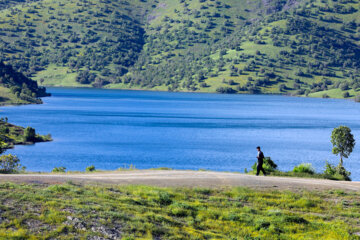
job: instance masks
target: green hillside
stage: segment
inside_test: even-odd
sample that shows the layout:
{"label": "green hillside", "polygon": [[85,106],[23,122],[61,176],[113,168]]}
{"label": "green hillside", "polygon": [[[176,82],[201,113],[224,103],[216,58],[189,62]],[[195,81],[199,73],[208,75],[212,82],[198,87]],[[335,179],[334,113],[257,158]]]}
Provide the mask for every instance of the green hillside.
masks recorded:
{"label": "green hillside", "polygon": [[39,87],[36,81],[34,81],[20,73],[16,71],[10,66],[4,64],[4,63],[0,62],[0,105],[9,104],[19,104],[38,103],[42,103],[41,97],[48,96],[44,87]]}
{"label": "green hillside", "polygon": [[88,86],[112,88],[233,93],[277,93],[321,97],[353,97],[359,94],[360,66],[360,22],[359,17],[360,3],[348,0],[216,0],[137,0],[133,1],[119,0],[80,0],[41,0],[24,3],[20,0],[9,0],[1,5],[0,9],[0,55],[2,60],[45,86]]}

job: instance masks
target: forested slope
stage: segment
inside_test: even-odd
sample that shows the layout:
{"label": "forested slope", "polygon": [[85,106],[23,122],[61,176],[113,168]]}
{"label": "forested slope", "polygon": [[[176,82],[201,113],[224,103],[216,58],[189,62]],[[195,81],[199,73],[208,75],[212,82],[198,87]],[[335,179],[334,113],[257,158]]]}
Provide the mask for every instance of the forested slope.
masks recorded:
{"label": "forested slope", "polygon": [[39,87],[36,81],[34,81],[23,75],[23,74],[16,71],[10,66],[4,64],[4,63],[0,62],[0,104],[17,104],[38,103],[42,103],[40,97],[48,96],[44,87]]}
{"label": "forested slope", "polygon": [[60,86],[87,86],[117,88],[150,89],[177,91],[197,91],[229,93],[278,93],[327,97],[349,97],[357,95],[360,82],[359,64],[360,52],[360,3],[349,0],[205,0],[137,0],[133,1],[119,0],[41,0],[24,3],[20,0],[8,0],[8,4],[0,7],[0,51],[1,59],[26,75],[33,78],[43,85]]}

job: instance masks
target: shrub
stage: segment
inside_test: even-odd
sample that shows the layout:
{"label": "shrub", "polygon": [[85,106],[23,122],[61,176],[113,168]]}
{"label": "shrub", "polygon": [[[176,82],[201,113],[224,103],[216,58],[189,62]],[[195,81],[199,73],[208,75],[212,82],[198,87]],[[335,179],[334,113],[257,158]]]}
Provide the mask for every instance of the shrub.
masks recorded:
{"label": "shrub", "polygon": [[298,173],[303,173],[314,174],[315,172],[315,171],[311,164],[307,163],[303,163],[299,165],[294,167],[293,172]]}
{"label": "shrub", "polygon": [[337,167],[327,162],[326,162],[324,174],[325,178],[333,180],[340,180],[351,181],[350,175],[352,174],[346,170],[344,166],[340,163]]}
{"label": "shrub", "polygon": [[341,163],[337,166],[336,171],[337,169],[337,174],[341,176],[343,179],[343,180],[347,181],[351,181],[350,174],[351,176],[351,172],[347,171],[344,166]]}
{"label": "shrub", "polygon": [[34,128],[28,127],[24,130],[24,135],[23,137],[25,142],[34,142],[36,138],[36,133]]}
{"label": "shrub", "polygon": [[157,202],[158,202],[160,206],[167,206],[171,204],[172,204],[173,200],[172,202],[172,196],[167,192],[165,192],[161,191],[160,193],[159,191]]}
{"label": "shrub", "polygon": [[8,154],[9,155],[4,155],[0,156],[0,173],[6,173],[6,174],[10,173],[14,173],[18,172],[23,169],[25,168],[21,166],[20,161],[18,157],[14,155]]}
{"label": "shrub", "polygon": [[324,174],[327,175],[332,176],[336,174],[336,167],[331,164],[327,162],[326,162]]}
{"label": "shrub", "polygon": [[236,93],[236,90],[232,89],[234,88],[228,87],[220,87],[216,89],[216,92],[224,94],[232,94]]}
{"label": "shrub", "polygon": [[[265,157],[264,160],[263,167],[265,171],[265,172],[270,173],[268,172],[273,172],[277,171],[277,164],[275,164],[275,162],[269,157]],[[252,166],[252,169],[255,173],[257,170],[257,162]]]}
{"label": "shrub", "polygon": [[54,173],[65,173],[66,172],[66,168],[64,167],[56,167],[51,171]]}
{"label": "shrub", "polygon": [[92,172],[96,170],[95,166],[93,165],[86,167],[86,172]]}

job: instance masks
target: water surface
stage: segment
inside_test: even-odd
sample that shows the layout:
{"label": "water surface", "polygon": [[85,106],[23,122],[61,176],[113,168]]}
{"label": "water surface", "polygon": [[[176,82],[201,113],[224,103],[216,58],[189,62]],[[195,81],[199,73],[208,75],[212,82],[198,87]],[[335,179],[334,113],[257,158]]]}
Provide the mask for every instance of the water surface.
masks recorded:
{"label": "water surface", "polygon": [[[1,108],[1,116],[7,116],[10,122],[24,126],[32,126],[41,134],[51,133],[55,141],[48,143],[40,143],[33,146],[18,146],[13,150],[7,151],[19,156],[23,164],[31,171],[50,171],[55,167],[64,166],[69,170],[83,170],[88,166],[93,164],[99,169],[115,169],[133,164],[136,168],[143,169],[161,167],[168,167],[178,169],[203,169],[225,171],[238,171],[242,172],[256,161],[256,146],[261,145],[266,156],[271,156],[282,170],[290,170],[296,165],[304,162],[313,164],[317,171],[322,171],[326,160],[336,165],[339,158],[331,154],[330,136],[333,128],[343,124],[351,127],[358,142],[360,138],[360,123],[358,119],[360,111],[360,105],[350,101],[327,99],[319,99],[258,95],[232,95],[131,91],[90,89],[48,88],[53,96],[49,98],[44,98],[44,104]],[[345,160],[345,166],[352,172],[353,180],[360,180],[360,170],[358,166],[360,150],[358,145],[351,157]]]}

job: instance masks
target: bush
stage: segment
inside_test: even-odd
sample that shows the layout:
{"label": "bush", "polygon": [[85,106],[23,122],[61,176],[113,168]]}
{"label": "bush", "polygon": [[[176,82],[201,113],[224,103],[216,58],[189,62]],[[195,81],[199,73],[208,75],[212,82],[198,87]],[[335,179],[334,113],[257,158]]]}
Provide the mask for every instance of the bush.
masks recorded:
{"label": "bush", "polygon": [[14,155],[8,154],[9,155],[4,155],[0,156],[0,173],[6,173],[6,174],[19,172],[19,171],[24,169],[25,168],[21,166],[20,161],[18,157]]}
{"label": "bush", "polygon": [[224,94],[232,94],[236,93],[236,90],[232,89],[234,88],[228,87],[220,87],[216,89],[216,92]]}
{"label": "bush", "polygon": [[172,196],[167,192],[165,192],[161,191],[160,193],[159,191],[157,202],[158,202],[160,206],[167,206],[171,204],[172,204],[173,200],[172,201]]}
{"label": "bush", "polygon": [[28,127],[24,130],[24,141],[27,142],[34,142],[36,138],[36,133],[34,128]]}
{"label": "bush", "polygon": [[[268,172],[273,172],[277,171],[277,164],[275,164],[275,162],[269,157],[265,157],[264,160],[263,167],[265,171],[265,172],[270,173]],[[252,169],[255,173],[257,170],[257,162],[252,166]]]}
{"label": "bush", "polygon": [[326,162],[324,174],[327,175],[332,176],[336,174],[336,167],[331,164],[330,164],[327,162]]}
{"label": "bush", "polygon": [[86,167],[86,172],[92,172],[96,170],[95,166],[93,165]]}
{"label": "bush", "polygon": [[51,171],[54,173],[65,173],[66,172],[66,168],[64,167],[56,167]]}
{"label": "bush", "polygon": [[325,178],[333,180],[340,180],[351,181],[350,174],[351,176],[351,173],[347,171],[343,165],[341,164],[340,164],[336,167],[333,165],[327,162],[326,162],[324,174]]}
{"label": "bush", "polygon": [[315,171],[311,164],[307,163],[303,163],[299,165],[294,167],[293,172],[298,173],[303,173],[314,174],[315,172]]}

